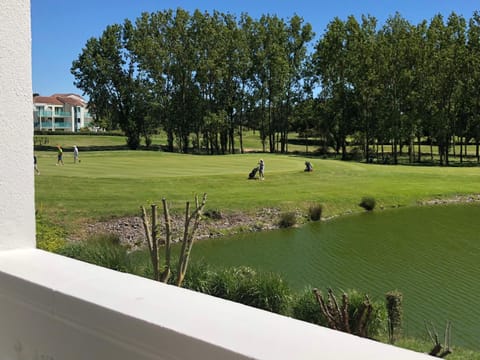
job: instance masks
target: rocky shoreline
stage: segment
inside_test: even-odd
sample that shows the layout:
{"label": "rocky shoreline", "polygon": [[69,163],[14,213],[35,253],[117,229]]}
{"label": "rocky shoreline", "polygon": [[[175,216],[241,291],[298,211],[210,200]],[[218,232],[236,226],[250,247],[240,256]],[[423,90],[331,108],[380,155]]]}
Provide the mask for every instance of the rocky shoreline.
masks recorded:
{"label": "rocky shoreline", "polygon": [[[264,208],[257,211],[253,214],[247,214],[238,212],[234,213],[223,214],[217,212],[204,214],[204,215],[195,234],[195,239],[200,240],[209,239],[244,232],[252,232],[270,230],[279,228],[278,221],[280,214],[280,210],[276,208]],[[143,222],[141,216],[135,216],[131,217],[123,217],[87,225],[83,237],[87,238],[94,235],[103,234],[112,234],[118,237],[121,243],[131,249],[140,248],[146,246],[146,240]],[[177,242],[180,240],[183,232],[184,215],[171,215],[171,219],[173,236],[173,240]],[[161,222],[163,227],[163,217]]]}
{"label": "rocky shoreline", "polygon": [[[196,232],[196,240],[210,239],[245,232],[255,232],[276,229],[280,228],[278,224],[281,212],[279,208],[263,208],[249,214],[240,212],[228,213],[206,212],[203,217]],[[121,243],[132,250],[146,246],[146,241],[144,227],[142,220],[140,216],[116,218],[108,221],[88,224],[83,234],[82,238],[87,238],[94,235],[103,234],[112,234],[118,237]],[[475,195],[457,196],[450,198],[440,198],[416,202],[421,206],[426,206],[447,204],[480,202],[480,194],[473,194]],[[173,239],[178,242],[181,238],[183,229],[184,215],[171,215],[173,235]],[[321,220],[326,221],[339,216],[332,216]],[[297,218],[301,218],[301,214],[298,211]],[[379,210],[384,210],[381,206]]]}

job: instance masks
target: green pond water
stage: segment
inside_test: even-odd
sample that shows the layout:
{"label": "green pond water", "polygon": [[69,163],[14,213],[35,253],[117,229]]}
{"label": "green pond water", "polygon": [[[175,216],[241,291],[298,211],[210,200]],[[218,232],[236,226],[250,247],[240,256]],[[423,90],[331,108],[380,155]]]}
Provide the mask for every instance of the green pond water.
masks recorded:
{"label": "green pond water", "polygon": [[385,292],[398,289],[404,295],[404,334],[421,337],[426,336],[425,320],[433,322],[442,338],[446,320],[452,321],[452,345],[480,350],[480,204],[424,207],[404,208],[348,216],[325,222],[310,223],[300,228],[258,233],[243,234],[227,238],[197,242],[191,255],[195,260],[203,259],[211,265],[224,267],[246,265],[256,269],[280,273],[293,289],[300,291],[309,285],[324,290],[330,287],[336,290],[356,289],[369,294],[374,299],[383,301]]}

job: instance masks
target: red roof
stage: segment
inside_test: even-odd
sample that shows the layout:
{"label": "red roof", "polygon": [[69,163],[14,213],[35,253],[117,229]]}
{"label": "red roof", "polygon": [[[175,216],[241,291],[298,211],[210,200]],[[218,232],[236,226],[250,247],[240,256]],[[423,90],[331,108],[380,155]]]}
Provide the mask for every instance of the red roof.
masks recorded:
{"label": "red roof", "polygon": [[71,97],[60,97],[61,96],[57,97],[57,99],[64,103],[69,104],[75,106],[85,106],[85,101],[83,101],[79,99]]}
{"label": "red roof", "polygon": [[86,101],[80,96],[76,94],[54,94],[50,96],[35,96],[33,99],[34,104],[43,104],[58,105],[62,105],[67,104],[75,106],[86,106]]}
{"label": "red roof", "polygon": [[49,96],[51,97],[41,96],[37,96],[33,98],[34,105],[39,103],[44,104],[59,105],[63,105],[63,103],[55,97]]}

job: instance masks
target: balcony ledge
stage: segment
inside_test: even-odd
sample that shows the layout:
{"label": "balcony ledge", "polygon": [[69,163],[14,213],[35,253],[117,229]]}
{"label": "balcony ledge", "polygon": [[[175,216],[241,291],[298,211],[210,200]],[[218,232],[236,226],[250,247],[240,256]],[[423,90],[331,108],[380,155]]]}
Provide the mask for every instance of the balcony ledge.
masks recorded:
{"label": "balcony ledge", "polygon": [[19,249],[0,251],[0,348],[5,358],[76,359],[301,359],[433,359],[430,356],[379,343],[199,293],[99,267],[36,249]]}

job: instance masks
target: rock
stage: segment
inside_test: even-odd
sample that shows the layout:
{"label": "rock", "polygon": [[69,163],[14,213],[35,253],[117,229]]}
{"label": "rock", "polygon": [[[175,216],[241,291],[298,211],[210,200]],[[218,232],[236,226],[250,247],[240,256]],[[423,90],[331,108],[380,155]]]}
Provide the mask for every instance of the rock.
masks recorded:
{"label": "rock", "polygon": [[[255,214],[251,215],[240,213],[225,214],[221,212],[221,216],[201,219],[195,236],[197,240],[216,238],[222,236],[226,233],[233,234],[250,229],[250,231],[258,231],[266,229],[273,229],[278,228],[277,222],[280,210],[272,208],[273,209],[261,209]],[[146,247],[146,239],[143,224],[141,217],[136,216],[113,219],[105,222],[101,222],[86,225],[86,237],[103,233],[113,234],[119,237],[120,243],[132,249]],[[172,216],[172,242],[179,242],[183,234],[184,216]],[[162,220],[162,229],[163,227],[163,218]]]}

